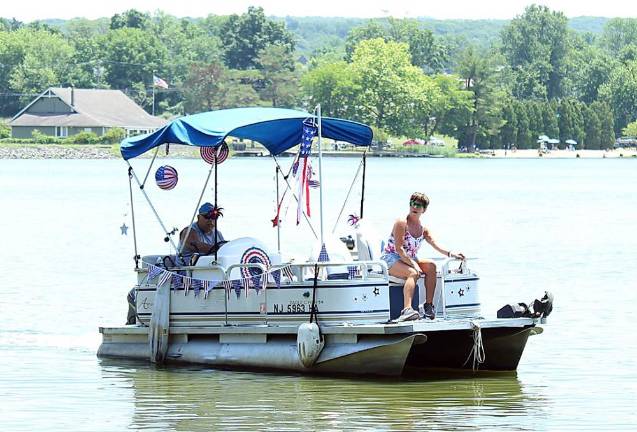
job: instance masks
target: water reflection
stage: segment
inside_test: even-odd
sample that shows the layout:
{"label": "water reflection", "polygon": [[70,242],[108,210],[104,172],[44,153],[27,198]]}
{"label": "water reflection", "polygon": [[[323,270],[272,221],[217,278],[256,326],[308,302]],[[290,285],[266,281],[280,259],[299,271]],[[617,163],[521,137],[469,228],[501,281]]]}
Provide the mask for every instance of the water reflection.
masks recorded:
{"label": "water reflection", "polygon": [[104,381],[118,381],[120,386],[130,386],[133,391],[134,412],[129,427],[133,429],[203,430],[218,429],[249,430],[289,430],[310,429],[333,430],[409,430],[424,427],[442,429],[489,429],[514,426],[517,430],[536,430],[538,426],[527,419],[541,417],[539,410],[548,409],[541,391],[535,389],[527,395],[516,374],[498,374],[479,378],[455,375],[440,375],[427,379],[358,379],[315,377],[285,374],[238,372],[199,368],[172,367],[159,369],[142,363],[100,360]]}

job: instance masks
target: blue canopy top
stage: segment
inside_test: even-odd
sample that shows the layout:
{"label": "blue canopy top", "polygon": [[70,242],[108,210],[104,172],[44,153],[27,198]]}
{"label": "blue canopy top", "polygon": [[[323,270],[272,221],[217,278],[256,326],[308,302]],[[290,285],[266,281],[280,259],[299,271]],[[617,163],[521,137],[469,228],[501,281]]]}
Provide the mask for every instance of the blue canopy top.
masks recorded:
{"label": "blue canopy top", "polygon": [[[276,155],[300,143],[302,134],[302,122],[313,116],[306,112],[287,109],[254,107],[230,109],[200,113],[176,119],[160,129],[150,134],[127,138],[121,142],[121,152],[124,159],[128,160],[162,144],[171,143],[198,146],[216,147],[229,135],[239,138],[255,140],[265,146],[271,154]],[[361,146],[370,146],[373,134],[370,127],[361,123],[340,119],[325,117],[321,119],[322,136],[339,141],[344,141]]]}

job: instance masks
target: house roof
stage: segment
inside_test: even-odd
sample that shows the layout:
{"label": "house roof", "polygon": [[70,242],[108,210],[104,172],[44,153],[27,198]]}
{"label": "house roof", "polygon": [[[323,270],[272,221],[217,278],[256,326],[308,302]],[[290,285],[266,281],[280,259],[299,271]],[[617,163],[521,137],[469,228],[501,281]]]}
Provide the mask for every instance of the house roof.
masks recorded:
{"label": "house roof", "polygon": [[[23,109],[8,123],[12,126],[64,126],[87,127],[114,127],[137,128],[157,128],[166,124],[166,120],[150,115],[131,99],[119,90],[99,89],[74,89],[74,102],[71,106],[71,88],[49,88]],[[73,112],[65,113],[29,113],[29,109],[35,102],[44,97],[57,97],[68,106],[72,108]]]}

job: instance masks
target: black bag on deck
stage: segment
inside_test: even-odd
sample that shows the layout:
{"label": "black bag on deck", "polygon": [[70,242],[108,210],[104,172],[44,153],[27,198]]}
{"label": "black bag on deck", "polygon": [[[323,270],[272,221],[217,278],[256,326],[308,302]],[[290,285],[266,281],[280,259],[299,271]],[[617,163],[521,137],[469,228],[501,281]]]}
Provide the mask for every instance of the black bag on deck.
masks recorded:
{"label": "black bag on deck", "polygon": [[527,316],[530,316],[530,312],[528,306],[524,303],[518,303],[516,304],[509,304],[504,306],[497,311],[497,318],[515,318]]}

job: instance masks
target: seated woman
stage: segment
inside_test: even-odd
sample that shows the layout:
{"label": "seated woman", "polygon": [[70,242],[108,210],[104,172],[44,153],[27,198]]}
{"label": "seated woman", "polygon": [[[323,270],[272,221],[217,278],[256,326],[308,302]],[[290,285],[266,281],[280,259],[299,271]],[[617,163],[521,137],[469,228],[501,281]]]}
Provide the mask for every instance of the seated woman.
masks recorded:
{"label": "seated woman", "polygon": [[425,194],[416,192],[410,196],[410,209],[406,218],[397,220],[394,225],[389,239],[381,257],[387,264],[389,274],[405,280],[403,291],[404,301],[404,307],[398,321],[414,320],[419,318],[419,314],[411,307],[417,280],[423,273],[425,277],[426,299],[423,306],[424,318],[435,319],[435,312],[433,304],[433,300],[436,284],[436,264],[430,260],[417,258],[417,253],[423,240],[430,244],[434,249],[446,256],[464,260],[465,256],[461,253],[456,253],[443,249],[437,245],[428,229],[422,225],[420,219],[429,205],[429,199]]}
{"label": "seated woman", "polygon": [[225,242],[223,235],[216,228],[216,224],[219,217],[223,216],[220,208],[206,202],[199,209],[197,217],[197,221],[192,223],[189,227],[185,227],[180,233],[179,251],[183,262],[189,265],[193,254],[206,255],[213,253],[221,244]]}

